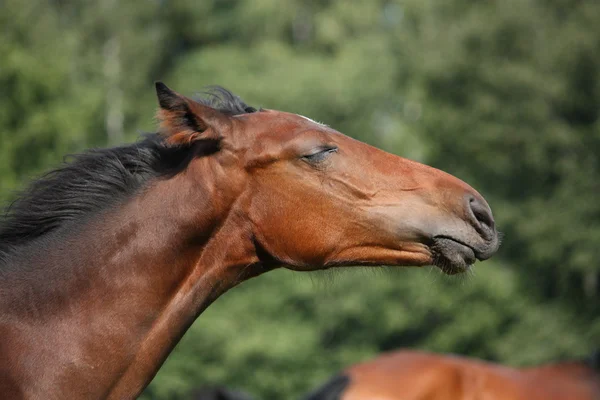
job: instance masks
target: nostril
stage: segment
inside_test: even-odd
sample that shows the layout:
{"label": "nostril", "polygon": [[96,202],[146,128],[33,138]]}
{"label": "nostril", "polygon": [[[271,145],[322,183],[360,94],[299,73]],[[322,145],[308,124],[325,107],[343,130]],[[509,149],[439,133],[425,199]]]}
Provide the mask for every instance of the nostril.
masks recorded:
{"label": "nostril", "polygon": [[484,202],[480,200],[475,197],[470,197],[469,201],[469,205],[473,216],[479,224],[490,229],[494,230],[494,220],[490,209],[488,205]]}

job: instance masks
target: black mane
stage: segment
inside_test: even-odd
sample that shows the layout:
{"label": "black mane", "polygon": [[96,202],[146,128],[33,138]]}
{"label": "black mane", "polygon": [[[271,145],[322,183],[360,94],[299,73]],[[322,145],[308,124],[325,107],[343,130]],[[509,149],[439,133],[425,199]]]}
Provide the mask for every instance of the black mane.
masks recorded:
{"label": "black mane", "polygon": [[257,109],[248,105],[238,96],[224,88],[219,86],[209,86],[203,91],[199,93],[199,96],[195,96],[193,99],[202,104],[211,107],[220,111],[220,112],[230,116],[256,112],[258,111]]}
{"label": "black mane", "polygon": [[[147,184],[150,180],[176,173],[185,167],[193,155],[203,154],[202,151],[192,151],[193,144],[185,146],[174,146],[167,144],[163,137],[157,134],[150,134],[136,143],[107,149],[93,149],[79,154],[66,157],[62,165],[30,183],[28,187],[19,193],[15,201],[7,207],[0,222],[0,260],[17,247],[49,233],[84,216],[103,210],[115,205],[136,193]],[[196,101],[219,110],[228,115],[236,115],[257,111],[245,103],[237,96],[222,87],[215,86],[202,93],[205,97],[195,98]],[[211,150],[206,150],[204,155],[214,151],[214,145]]]}

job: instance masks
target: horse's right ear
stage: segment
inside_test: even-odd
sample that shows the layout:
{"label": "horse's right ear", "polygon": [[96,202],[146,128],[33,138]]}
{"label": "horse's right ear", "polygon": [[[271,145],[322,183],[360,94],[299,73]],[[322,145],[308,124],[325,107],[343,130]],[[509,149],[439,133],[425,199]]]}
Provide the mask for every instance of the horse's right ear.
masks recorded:
{"label": "horse's right ear", "polygon": [[162,82],[156,82],[155,85],[158,101],[160,108],[157,113],[157,118],[160,124],[159,133],[165,137],[170,144],[188,144],[196,140],[207,138],[215,139],[222,137],[223,130],[229,125],[229,118],[217,110],[208,106],[201,104],[174,91],[169,88]]}

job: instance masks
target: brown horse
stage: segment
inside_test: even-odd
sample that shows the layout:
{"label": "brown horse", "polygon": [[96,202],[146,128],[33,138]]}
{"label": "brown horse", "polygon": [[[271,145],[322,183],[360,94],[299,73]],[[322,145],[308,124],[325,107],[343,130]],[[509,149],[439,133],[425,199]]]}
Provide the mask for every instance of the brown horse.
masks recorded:
{"label": "brown horse", "polygon": [[352,366],[306,398],[306,400],[596,400],[600,399],[600,379],[599,352],[587,360],[556,363],[530,368],[517,369],[469,358],[450,355],[440,355],[415,351],[399,351],[381,356],[371,361]]}
{"label": "brown horse", "polygon": [[491,211],[485,200],[471,186],[439,170],[395,156],[352,139],[324,125],[298,115],[278,111],[254,109],[224,89],[215,89],[212,97],[192,101],[157,82],[160,132],[132,145],[83,153],[30,185],[11,206],[0,225],[0,398],[15,399],[133,398],[144,389],[189,326],[217,297],[240,282],[280,266],[301,271],[356,265],[420,266],[433,263],[449,274],[464,271],[473,261],[490,257],[498,249],[498,237]]}

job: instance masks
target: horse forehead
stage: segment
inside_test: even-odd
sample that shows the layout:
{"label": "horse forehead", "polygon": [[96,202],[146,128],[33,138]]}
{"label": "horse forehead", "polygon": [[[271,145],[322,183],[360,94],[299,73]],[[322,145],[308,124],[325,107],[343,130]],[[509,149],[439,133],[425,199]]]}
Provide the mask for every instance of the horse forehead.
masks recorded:
{"label": "horse forehead", "polygon": [[300,114],[290,113],[290,112],[268,109],[266,109],[254,114],[274,122],[296,124],[300,126],[308,126],[323,127],[327,127],[327,125]]}
{"label": "horse forehead", "polygon": [[317,125],[321,127],[328,127],[326,124],[316,121],[310,118],[299,114],[294,114],[297,116],[305,120]]}
{"label": "horse forehead", "polygon": [[284,141],[292,138],[300,133],[312,130],[325,132],[331,130],[327,126],[311,119],[303,115],[274,110],[265,110],[248,115],[246,128],[252,139],[259,139],[269,137]]}

